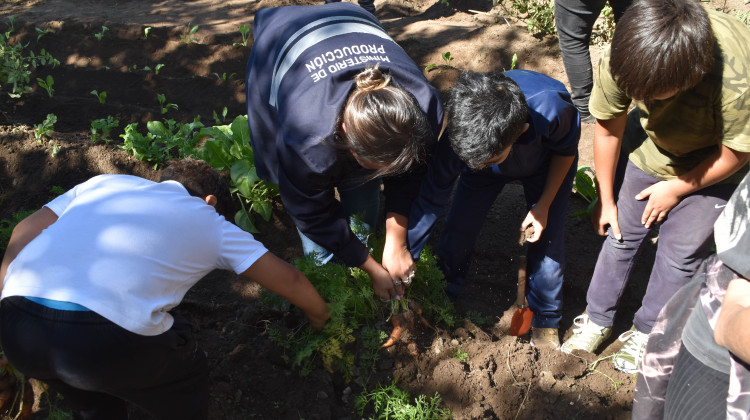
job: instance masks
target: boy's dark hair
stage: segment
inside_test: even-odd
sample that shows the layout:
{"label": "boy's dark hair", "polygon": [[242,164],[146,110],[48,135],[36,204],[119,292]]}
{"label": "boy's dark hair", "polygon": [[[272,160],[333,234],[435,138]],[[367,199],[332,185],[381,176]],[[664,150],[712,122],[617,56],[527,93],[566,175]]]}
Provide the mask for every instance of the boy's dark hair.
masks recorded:
{"label": "boy's dark hair", "polygon": [[[408,171],[413,164],[424,161],[428,147],[426,140],[432,132],[429,123],[413,95],[401,88],[394,85],[389,75],[383,73],[377,66],[365,69],[355,76],[354,88],[347,101],[337,126],[336,135],[340,142],[341,147],[355,152],[360,159],[382,166],[372,177],[397,175]],[[342,123],[346,124],[346,132],[342,127]]]}
{"label": "boy's dark hair", "polygon": [[481,169],[489,161],[511,146],[523,132],[529,114],[525,97],[519,86],[509,77],[500,72],[480,73],[462,72],[449,94],[448,110],[449,114],[449,123],[448,127],[452,148],[466,165],[474,169]]}
{"label": "boy's dark hair", "polygon": [[204,199],[207,195],[212,195],[217,198],[217,202],[214,207],[219,214],[230,220],[230,211],[232,202],[228,184],[221,174],[204,161],[192,159],[172,160],[168,166],[163,169],[160,175],[159,182],[167,181],[169,180],[178,182],[184,186],[190,195]]}
{"label": "boy's dark hair", "polygon": [[674,91],[681,91],[691,88],[699,83],[714,65],[714,47],[715,41],[707,11],[695,0],[636,0],[626,11],[617,24],[611,47],[610,70],[619,88],[632,98],[645,101],[651,100],[654,96]]}

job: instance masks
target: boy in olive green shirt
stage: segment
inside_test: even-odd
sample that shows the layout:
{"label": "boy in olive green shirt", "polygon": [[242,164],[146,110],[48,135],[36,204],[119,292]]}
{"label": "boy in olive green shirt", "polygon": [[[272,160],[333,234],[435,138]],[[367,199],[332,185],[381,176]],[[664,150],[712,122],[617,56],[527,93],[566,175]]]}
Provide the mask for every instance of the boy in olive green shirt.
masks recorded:
{"label": "boy in olive green shirt", "polygon": [[[650,330],[659,311],[673,294],[690,279],[711,248],[713,224],[739,181],[747,171],[750,158],[750,82],[747,77],[750,66],[750,30],[732,16],[704,9],[696,0],[639,0],[628,9],[618,24],[611,47],[603,54],[589,107],[596,120],[594,136],[594,157],[599,189],[599,201],[592,216],[592,222],[600,234],[608,236],[603,245],[587,295],[587,311],[575,319],[574,334],[561,346],[564,352],[580,349],[592,352],[610,335],[616,309],[645,238],[658,226],[658,246],[647,290],[630,330],[619,336],[625,343],[613,359],[616,369],[631,373],[638,370]],[[627,114],[632,101],[637,108]]]}

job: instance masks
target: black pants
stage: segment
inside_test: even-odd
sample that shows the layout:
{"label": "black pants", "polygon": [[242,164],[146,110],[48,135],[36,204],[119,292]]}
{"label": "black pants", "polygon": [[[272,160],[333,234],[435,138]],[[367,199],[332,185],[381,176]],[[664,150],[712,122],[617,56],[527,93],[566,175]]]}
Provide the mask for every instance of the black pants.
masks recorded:
{"label": "black pants", "polygon": [[4,298],[0,307],[0,343],[10,363],[25,375],[42,381],[61,394],[78,417],[86,419],[127,419],[127,402],[132,403],[159,419],[203,419],[207,418],[208,392],[208,371],[205,356],[197,347],[190,324],[184,319],[176,318],[171,330],[156,336],[143,336],[127,331],[92,311],[67,311],[51,309],[20,297]]}
{"label": "black pants", "polygon": [[665,398],[664,419],[669,420],[673,419],[688,420],[692,419],[699,420],[726,419],[728,389],[729,385],[729,375],[714,369],[702,363],[691,354],[683,345],[680,349],[676,359],[672,375],[669,379]]}

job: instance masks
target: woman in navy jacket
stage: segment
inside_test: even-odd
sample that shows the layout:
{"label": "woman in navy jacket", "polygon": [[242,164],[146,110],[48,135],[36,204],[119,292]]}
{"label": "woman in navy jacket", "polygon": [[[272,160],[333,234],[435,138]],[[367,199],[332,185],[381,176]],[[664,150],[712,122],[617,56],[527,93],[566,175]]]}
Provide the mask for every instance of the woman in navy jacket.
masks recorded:
{"label": "woman in navy jacket", "polygon": [[[427,82],[420,70],[401,48],[389,37],[376,18],[359,7],[349,3],[334,3],[320,6],[294,6],[264,9],[257,12],[254,23],[254,40],[246,75],[248,118],[257,174],[263,179],[278,184],[283,204],[298,228],[306,254],[316,253],[320,262],[327,262],[334,255],[346,265],[360,267],[370,275],[375,292],[383,299],[403,293],[401,282],[410,283],[415,266],[405,241],[409,210],[416,193],[426,154],[436,141],[442,125],[443,111],[438,92]],[[367,248],[350,228],[350,217],[357,214],[368,228],[374,228],[378,219],[381,177],[384,185],[386,222],[386,239],[382,267],[370,256]]]}

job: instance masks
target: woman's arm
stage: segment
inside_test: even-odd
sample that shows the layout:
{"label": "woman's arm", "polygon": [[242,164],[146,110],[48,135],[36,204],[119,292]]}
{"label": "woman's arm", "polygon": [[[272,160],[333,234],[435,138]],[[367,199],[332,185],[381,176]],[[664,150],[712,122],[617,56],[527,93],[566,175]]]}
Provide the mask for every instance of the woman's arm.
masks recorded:
{"label": "woman's arm", "polygon": [[386,216],[386,233],[385,244],[383,252],[382,265],[389,273],[393,281],[402,281],[412,274],[415,270],[415,265],[408,247],[407,240],[408,217],[395,213],[388,213]]}

